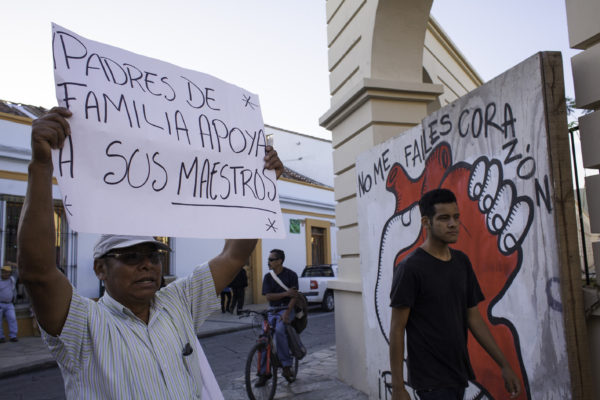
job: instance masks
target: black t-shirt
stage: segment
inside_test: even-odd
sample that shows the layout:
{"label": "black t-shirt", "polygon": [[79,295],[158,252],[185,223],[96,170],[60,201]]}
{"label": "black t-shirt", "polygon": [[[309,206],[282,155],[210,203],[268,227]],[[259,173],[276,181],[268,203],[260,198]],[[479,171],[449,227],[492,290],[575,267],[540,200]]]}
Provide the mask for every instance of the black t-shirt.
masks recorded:
{"label": "black t-shirt", "polygon": [[244,268],[243,267],[240,271],[229,285],[230,287],[235,288],[243,288],[247,286],[248,286],[247,280],[247,276],[246,272]]}
{"label": "black t-shirt", "polygon": [[406,327],[408,379],[409,383],[415,390],[462,386],[467,386],[467,380],[474,378],[467,350],[467,309],[475,306],[484,298],[468,257],[460,251],[451,249],[451,259],[447,261],[439,260],[419,247],[404,259],[394,272],[391,293],[391,307],[411,307]]}
{"label": "black t-shirt", "polygon": [[[269,271],[263,279],[262,292],[263,296],[269,293],[281,293],[287,291],[283,288],[274,280]],[[285,267],[284,266],[281,273],[276,276],[289,288],[298,288],[298,278],[297,274],[293,271]],[[278,301],[270,301],[269,303],[271,307],[276,307],[285,306],[289,304],[290,298],[286,297]]]}

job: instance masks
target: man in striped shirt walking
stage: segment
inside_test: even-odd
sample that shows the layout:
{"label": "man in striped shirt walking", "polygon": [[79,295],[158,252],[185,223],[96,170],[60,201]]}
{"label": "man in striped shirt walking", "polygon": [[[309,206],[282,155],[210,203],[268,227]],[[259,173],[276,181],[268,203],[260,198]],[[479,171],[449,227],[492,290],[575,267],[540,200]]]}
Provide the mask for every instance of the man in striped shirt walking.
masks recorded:
{"label": "man in striped shirt walking", "polygon": [[[161,289],[162,255],[171,250],[166,245],[149,237],[103,235],[94,247],[94,272],[105,283],[106,293],[97,303],[77,294],[67,279],[55,266],[55,238],[52,193],[52,148],[61,148],[71,131],[67,119],[71,114],[67,109],[56,107],[32,124],[32,159],[29,165],[28,187],[18,232],[18,261],[20,277],[29,292],[34,310],[45,339],[63,374],[67,398],[72,399],[221,399],[222,395],[199,344],[195,334],[208,315],[219,307],[217,295],[231,281],[245,263],[256,244],[256,239],[227,240],[221,254],[196,269],[192,274]],[[284,168],[273,147],[267,146],[265,168],[275,170],[278,179]]]}

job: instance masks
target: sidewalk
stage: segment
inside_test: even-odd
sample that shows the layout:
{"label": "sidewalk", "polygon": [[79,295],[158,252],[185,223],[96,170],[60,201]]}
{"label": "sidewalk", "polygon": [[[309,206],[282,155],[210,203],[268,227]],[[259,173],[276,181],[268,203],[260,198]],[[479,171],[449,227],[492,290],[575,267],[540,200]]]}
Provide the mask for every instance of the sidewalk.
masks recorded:
{"label": "sidewalk", "polygon": [[[198,334],[198,338],[203,338],[246,329],[251,329],[254,318],[253,315],[242,317],[228,313],[223,313],[220,311],[215,311],[202,325]],[[263,311],[267,306],[266,304],[252,304],[245,306],[245,309],[256,311]]]}
{"label": "sidewalk", "polygon": [[[275,399],[288,399],[311,400],[318,399],[339,400],[351,398],[357,400],[368,399],[365,394],[346,385],[337,378],[337,365],[335,345],[327,349],[308,354],[300,363],[297,379],[293,384],[289,385],[283,379],[279,382]],[[40,337],[23,337],[17,343],[7,342],[0,345],[0,379],[24,373],[55,366],[56,364]],[[202,338],[252,328],[253,317],[240,317],[227,313],[223,314],[220,310],[212,314],[201,327],[198,337]],[[243,375],[221,389],[226,400],[240,400],[247,399]],[[263,310],[266,305],[250,305],[245,308],[256,310]]]}
{"label": "sidewalk", "polygon": [[[297,379],[290,385],[280,376],[278,380],[276,392],[274,399],[279,400],[293,399],[298,400],[313,400],[317,399],[338,400],[368,400],[367,395],[340,381],[337,377],[337,371],[336,348],[332,347],[314,353],[310,353],[299,363]],[[241,376],[228,385],[221,387],[225,400],[247,400],[244,377]]]}
{"label": "sidewalk", "polygon": [[52,367],[57,365],[40,337],[25,337],[20,339],[17,343],[7,342],[0,345],[0,379],[10,376],[16,375],[34,370]]}

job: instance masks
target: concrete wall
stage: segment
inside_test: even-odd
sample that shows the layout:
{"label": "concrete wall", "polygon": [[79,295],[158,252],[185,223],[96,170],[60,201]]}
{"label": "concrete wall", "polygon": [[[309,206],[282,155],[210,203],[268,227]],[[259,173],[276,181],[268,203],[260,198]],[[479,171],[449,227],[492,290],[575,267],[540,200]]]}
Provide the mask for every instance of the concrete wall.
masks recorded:
{"label": "concrete wall", "polygon": [[0,119],[0,142],[2,146],[23,149],[30,149],[30,144],[31,122],[27,123],[24,119],[19,118],[8,115],[3,115]]}
{"label": "concrete wall", "polygon": [[[600,169],[600,162],[598,156],[600,149],[600,90],[600,20],[598,16],[600,12],[600,3],[596,0],[565,0],[566,6],[570,47],[584,50],[571,59],[575,91],[575,106],[594,110],[594,112],[579,119],[583,165],[588,168]],[[596,396],[600,396],[600,380],[596,379],[600,374],[600,314],[597,309],[600,297],[597,288],[586,288],[587,298],[592,300],[587,302],[588,328],[592,366],[591,377],[597,377],[593,381]],[[600,180],[598,175],[586,177],[586,189],[589,214],[592,233],[600,233]],[[594,257],[597,266],[600,259],[600,242],[593,243]],[[597,274],[597,283],[600,283],[600,278]]]}
{"label": "concrete wall", "polygon": [[328,186],[333,187],[333,172],[332,149],[331,140],[322,139],[304,134],[275,127],[266,125],[265,130],[266,135],[272,135],[274,139],[273,145],[279,154],[283,155],[282,160],[286,167]]}
{"label": "concrete wall", "polygon": [[[427,111],[431,112],[446,105],[468,93],[483,83],[482,79],[478,75],[473,68],[464,57],[433,18],[430,18],[427,27],[423,52],[424,82],[440,84],[444,86],[444,92],[432,104],[438,107]],[[426,80],[427,76],[430,80]]]}

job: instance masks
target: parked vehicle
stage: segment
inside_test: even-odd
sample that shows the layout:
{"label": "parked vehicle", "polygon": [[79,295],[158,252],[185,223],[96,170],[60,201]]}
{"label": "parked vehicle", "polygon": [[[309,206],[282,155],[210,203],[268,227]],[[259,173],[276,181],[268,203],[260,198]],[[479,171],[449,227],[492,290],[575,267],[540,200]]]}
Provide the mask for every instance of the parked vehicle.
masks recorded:
{"label": "parked vehicle", "polygon": [[334,311],[334,295],[333,290],[328,288],[328,281],[336,279],[337,275],[337,264],[322,264],[320,265],[313,265],[305,267],[299,279],[299,291],[305,295],[310,305],[311,304],[320,304],[323,310],[328,311]]}

